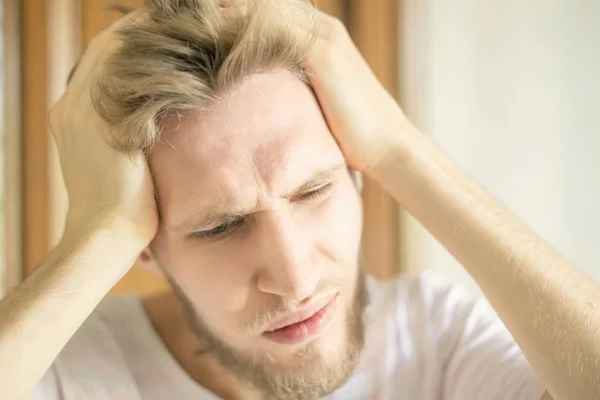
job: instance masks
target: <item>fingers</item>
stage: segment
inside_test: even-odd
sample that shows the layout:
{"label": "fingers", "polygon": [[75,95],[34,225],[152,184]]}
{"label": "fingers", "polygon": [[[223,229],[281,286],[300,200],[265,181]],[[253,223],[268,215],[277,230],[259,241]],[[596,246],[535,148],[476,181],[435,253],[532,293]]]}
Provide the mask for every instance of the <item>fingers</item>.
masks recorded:
{"label": "fingers", "polygon": [[90,92],[93,73],[107,55],[119,46],[119,42],[115,33],[129,24],[133,24],[147,18],[148,12],[142,8],[120,18],[108,28],[93,38],[74,70],[67,91],[52,108],[49,113],[48,122],[51,132],[59,148],[67,146],[67,142],[75,138],[73,131],[70,126],[82,127],[88,124],[91,130],[102,132],[104,128],[92,106]]}
{"label": "fingers", "polygon": [[324,12],[317,9],[318,21],[320,29],[319,36],[323,39],[332,42],[337,43],[338,39],[345,38],[343,39],[349,38],[349,34],[347,29],[343,22],[339,19]]}
{"label": "fingers", "polygon": [[147,15],[147,11],[139,9],[120,18],[107,28],[92,39],[90,43],[89,49],[84,56],[85,58],[88,54],[92,56],[101,52],[107,47],[116,47],[115,33],[119,30],[129,25],[143,20]]}
{"label": "fingers", "polygon": [[105,55],[114,50],[119,46],[114,33],[126,26],[144,20],[148,15],[147,10],[139,9],[120,18],[106,29],[93,38],[81,58],[72,72],[68,81],[74,85],[83,81],[87,81],[92,70],[97,65],[97,61]]}
{"label": "fingers", "polygon": [[315,19],[310,26],[304,26],[300,24],[294,25],[293,30],[300,40],[305,40],[316,33],[317,41],[323,41],[337,43],[343,38],[347,40],[349,36],[347,29],[341,20],[322,11],[315,8]]}
{"label": "fingers", "polygon": [[146,9],[141,8],[127,14],[123,16],[117,20],[99,35],[106,33],[114,32],[130,23],[134,23],[144,21],[150,15]]}
{"label": "fingers", "polygon": [[242,17],[247,14],[248,9],[249,5],[247,0],[218,0],[219,10],[226,19],[231,18],[237,18]]}

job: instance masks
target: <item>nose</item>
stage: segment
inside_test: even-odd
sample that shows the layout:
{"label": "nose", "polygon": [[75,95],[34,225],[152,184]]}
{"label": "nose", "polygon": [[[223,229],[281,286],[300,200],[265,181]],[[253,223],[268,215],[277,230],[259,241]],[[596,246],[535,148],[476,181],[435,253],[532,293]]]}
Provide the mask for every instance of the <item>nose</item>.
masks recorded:
{"label": "nose", "polygon": [[311,236],[307,229],[303,229],[289,212],[272,212],[263,216],[260,239],[261,264],[257,274],[257,285],[259,290],[263,292],[277,295],[300,303],[311,296],[315,291],[322,273],[320,264],[314,256],[315,250]]}

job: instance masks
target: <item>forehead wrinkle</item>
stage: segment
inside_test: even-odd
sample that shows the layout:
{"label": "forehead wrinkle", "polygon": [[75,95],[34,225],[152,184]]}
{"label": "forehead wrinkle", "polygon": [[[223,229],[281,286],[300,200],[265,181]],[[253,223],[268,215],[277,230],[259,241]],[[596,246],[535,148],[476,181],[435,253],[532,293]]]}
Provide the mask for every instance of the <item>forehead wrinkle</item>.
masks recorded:
{"label": "forehead wrinkle", "polygon": [[284,160],[284,139],[280,137],[278,138],[274,138],[265,143],[258,145],[254,150],[252,155],[253,165],[257,175],[257,181],[264,183],[265,189],[269,190],[273,190],[277,179],[281,176],[285,174],[287,164]]}
{"label": "forehead wrinkle", "polygon": [[184,113],[183,118],[168,121],[165,138],[172,146],[164,142],[157,145],[156,151],[160,152],[158,159],[164,168],[159,171],[161,187],[168,191],[161,196],[169,199],[170,222],[188,217],[219,203],[222,208],[235,206],[267,208],[270,198],[289,191],[306,172],[322,165],[325,161],[340,158],[341,154],[327,127],[313,94],[306,85],[289,72],[258,74],[246,80],[230,92],[224,92],[208,111]]}
{"label": "forehead wrinkle", "polygon": [[169,223],[170,229],[177,231],[183,231],[196,229],[220,219],[224,219],[256,213],[260,208],[260,191],[253,182],[251,185],[244,185],[244,183],[234,182],[224,179],[221,183],[217,183],[210,192],[210,198],[203,195],[197,195],[197,198],[190,197],[189,200],[193,206],[183,207],[179,207],[180,210],[193,209],[196,211],[190,214],[184,212]]}
{"label": "forehead wrinkle", "polygon": [[306,146],[302,142],[301,138],[306,136],[305,132],[308,128],[301,114],[296,109],[293,113],[284,106],[285,112],[281,112],[281,104],[273,104],[270,112],[264,112],[271,118],[264,118],[259,112],[255,119],[253,129],[253,134],[258,136],[251,152],[252,162],[260,181],[264,183],[266,188],[273,190],[280,180],[285,178],[290,172],[290,161],[297,157],[299,148]]}

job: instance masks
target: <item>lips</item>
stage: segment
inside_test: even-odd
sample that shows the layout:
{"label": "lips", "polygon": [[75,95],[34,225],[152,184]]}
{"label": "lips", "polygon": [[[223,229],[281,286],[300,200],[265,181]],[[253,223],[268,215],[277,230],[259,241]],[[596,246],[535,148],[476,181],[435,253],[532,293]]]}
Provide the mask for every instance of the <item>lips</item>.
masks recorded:
{"label": "lips", "polygon": [[267,329],[267,331],[274,331],[281,328],[300,322],[307,319],[311,317],[320,310],[332,300],[338,293],[334,293],[327,296],[323,296],[312,303],[307,307],[299,311],[292,313],[284,315],[274,320]]}
{"label": "lips", "polygon": [[296,313],[286,315],[278,319],[272,323],[268,330],[263,333],[263,337],[272,341],[285,344],[293,344],[302,342],[320,333],[329,323],[334,313],[338,296],[338,292],[318,300],[306,308]]}

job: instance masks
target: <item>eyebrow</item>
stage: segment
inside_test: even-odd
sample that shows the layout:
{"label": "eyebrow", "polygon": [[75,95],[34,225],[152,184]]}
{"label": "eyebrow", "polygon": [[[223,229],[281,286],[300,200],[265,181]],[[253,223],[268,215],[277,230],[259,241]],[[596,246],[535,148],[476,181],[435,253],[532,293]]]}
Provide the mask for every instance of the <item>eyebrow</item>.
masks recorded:
{"label": "eyebrow", "polygon": [[[249,216],[257,212],[257,210],[247,209],[238,209],[240,210],[220,211],[213,211],[201,214],[198,218],[193,218],[174,227],[173,230],[179,232],[189,232],[198,231]],[[304,182],[288,194],[282,196],[288,200],[292,200],[309,191],[321,186],[325,185],[331,181],[339,170],[347,167],[346,163],[339,163],[323,168],[317,170]]]}

